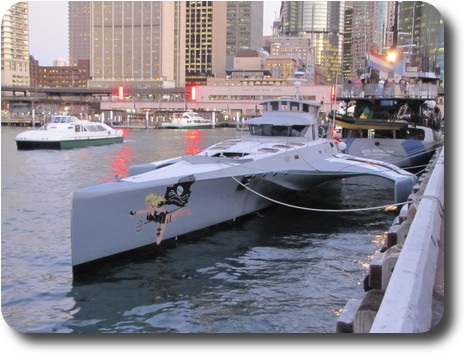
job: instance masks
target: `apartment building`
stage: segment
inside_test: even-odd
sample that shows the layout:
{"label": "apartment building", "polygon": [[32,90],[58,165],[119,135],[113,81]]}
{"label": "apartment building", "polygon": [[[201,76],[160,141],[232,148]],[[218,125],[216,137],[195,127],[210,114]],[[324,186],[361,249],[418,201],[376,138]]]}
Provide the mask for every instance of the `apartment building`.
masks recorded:
{"label": "apartment building", "polygon": [[2,85],[9,86],[30,86],[29,61],[29,27],[28,6],[28,2],[18,2],[10,7],[3,16],[1,26],[1,52],[2,56],[1,65],[1,79]]}

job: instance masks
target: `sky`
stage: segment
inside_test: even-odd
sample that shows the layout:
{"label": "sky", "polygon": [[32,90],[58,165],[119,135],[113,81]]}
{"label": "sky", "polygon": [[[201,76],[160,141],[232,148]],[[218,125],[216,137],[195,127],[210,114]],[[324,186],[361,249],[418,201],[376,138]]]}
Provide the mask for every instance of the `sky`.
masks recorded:
{"label": "sky", "polygon": [[[30,43],[30,54],[38,61],[41,66],[49,66],[53,65],[53,61],[58,58],[64,58],[68,60],[69,49],[68,36],[68,22],[67,1],[59,0],[54,1],[29,1]],[[275,20],[275,15],[279,13],[281,1],[264,1],[264,11],[263,30],[265,35],[270,35],[273,21]],[[10,6],[15,2],[9,0]]]}
{"label": "sky", "polygon": [[53,61],[58,58],[64,58],[68,61],[68,55],[69,51],[68,46],[68,1],[29,1],[29,36],[30,54],[38,61],[41,66],[49,66],[53,65]]}

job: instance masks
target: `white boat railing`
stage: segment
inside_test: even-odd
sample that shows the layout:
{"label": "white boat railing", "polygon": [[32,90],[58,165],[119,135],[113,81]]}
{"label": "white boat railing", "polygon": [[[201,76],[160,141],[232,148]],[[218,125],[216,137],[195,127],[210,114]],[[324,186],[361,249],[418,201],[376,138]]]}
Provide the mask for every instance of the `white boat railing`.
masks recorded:
{"label": "white boat railing", "polygon": [[398,83],[373,84],[351,84],[337,85],[337,98],[347,98],[351,97],[356,98],[370,97],[379,98],[406,98],[404,97],[413,98],[421,98],[436,99],[438,95],[438,90],[436,85],[429,83],[424,83],[401,85]]}

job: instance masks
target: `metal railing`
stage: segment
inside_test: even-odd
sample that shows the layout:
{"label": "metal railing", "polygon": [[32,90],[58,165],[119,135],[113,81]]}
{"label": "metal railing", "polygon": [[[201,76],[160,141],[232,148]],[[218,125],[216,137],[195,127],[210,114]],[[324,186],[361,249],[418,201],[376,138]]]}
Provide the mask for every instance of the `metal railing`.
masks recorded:
{"label": "metal railing", "polygon": [[402,98],[406,97],[413,98],[421,98],[436,99],[438,96],[438,90],[436,85],[427,83],[410,84],[406,85],[401,85],[398,83],[390,83],[380,84],[374,83],[376,84],[351,84],[337,85],[337,98],[351,98],[349,97],[358,98],[368,97],[379,98]]}

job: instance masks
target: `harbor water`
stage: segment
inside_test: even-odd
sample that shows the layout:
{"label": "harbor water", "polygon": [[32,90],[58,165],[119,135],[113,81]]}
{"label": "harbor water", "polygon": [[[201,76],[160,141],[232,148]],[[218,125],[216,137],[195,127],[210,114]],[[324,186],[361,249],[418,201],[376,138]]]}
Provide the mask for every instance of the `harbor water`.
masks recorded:
{"label": "harbor water", "polygon": [[[125,130],[125,142],[121,144],[65,150],[45,150],[17,151],[14,137],[25,128],[2,127],[1,136],[1,222],[1,293],[3,318],[12,328],[19,332],[74,333],[82,332],[105,333],[335,333],[337,317],[349,299],[364,297],[363,283],[370,259],[383,245],[383,234],[390,226],[396,213],[381,210],[345,213],[312,212],[280,206],[274,206],[260,212],[179,238],[176,243],[154,254],[99,269],[95,276],[73,282],[71,262],[70,222],[72,195],[76,189],[113,180],[116,175],[127,176],[129,166],[197,152],[212,144],[226,139],[239,137],[243,132],[225,128],[195,131],[138,129]],[[390,182],[370,177],[358,177],[327,183],[301,196],[299,201],[310,207],[332,209],[369,207],[393,203],[393,187]]]}

